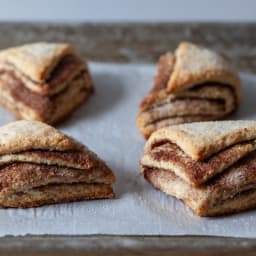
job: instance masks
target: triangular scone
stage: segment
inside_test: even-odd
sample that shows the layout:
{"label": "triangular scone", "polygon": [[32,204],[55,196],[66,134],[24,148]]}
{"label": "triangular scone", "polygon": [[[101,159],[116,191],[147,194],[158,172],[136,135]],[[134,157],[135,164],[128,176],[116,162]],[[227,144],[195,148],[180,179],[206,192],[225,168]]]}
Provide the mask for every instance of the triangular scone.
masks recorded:
{"label": "triangular scone", "polygon": [[[160,129],[152,134],[145,146],[145,150],[141,160],[141,170],[145,177],[156,187],[165,192],[182,200],[200,216],[211,216],[231,213],[246,209],[252,208],[256,206],[256,200],[252,199],[256,193],[256,121],[218,121],[214,122],[197,122],[189,124],[181,124]],[[246,198],[250,198],[249,202]]]}
{"label": "triangular scone", "polygon": [[143,135],[147,138],[154,131],[165,126],[200,121],[207,121],[220,119],[235,111],[239,105],[241,100],[241,83],[238,75],[233,69],[228,61],[220,55],[208,49],[189,43],[183,42],[178,47],[174,54],[168,53],[161,56],[159,60],[157,74],[154,81],[154,87],[144,99],[141,104],[141,111],[137,119],[137,124]]}
{"label": "triangular scone", "polygon": [[[66,56],[74,53],[73,49],[69,44],[61,43],[58,44],[54,43],[38,42],[40,43],[34,43],[7,49],[0,52],[0,58],[2,58],[10,64],[18,68],[20,72],[24,74],[30,78],[35,82],[42,83],[48,79],[50,75],[53,70],[62,59],[62,58]],[[39,88],[37,89],[41,91],[43,89]]]}
{"label": "triangular scone", "polygon": [[73,139],[63,134],[52,127],[40,122],[23,120],[11,123],[0,128],[0,207],[33,207],[53,203],[58,203],[79,200],[92,199],[114,198],[114,193],[112,188],[115,178],[112,172],[105,163],[86,147]]}
{"label": "triangular scone", "polygon": [[81,59],[70,44],[40,42],[7,49],[0,51],[0,103],[15,113],[20,117],[24,119],[43,121],[49,123],[56,123],[69,114],[87,98],[92,93],[93,89],[92,83],[87,65]]}
{"label": "triangular scone", "polygon": [[228,60],[219,54],[209,49],[191,43],[183,42],[180,44],[175,52],[175,61],[173,69],[169,76],[169,80],[167,86],[167,91],[171,93],[176,93],[195,86],[199,84],[203,84],[206,82],[210,82],[224,84],[231,86],[235,90],[238,97],[240,97],[240,81],[237,75],[232,68]]}

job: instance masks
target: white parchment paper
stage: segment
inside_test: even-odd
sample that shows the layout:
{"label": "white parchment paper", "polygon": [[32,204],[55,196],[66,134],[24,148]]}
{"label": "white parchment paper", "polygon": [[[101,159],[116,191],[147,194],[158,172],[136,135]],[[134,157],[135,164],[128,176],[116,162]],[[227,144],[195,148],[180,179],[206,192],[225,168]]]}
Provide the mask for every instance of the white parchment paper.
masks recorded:
{"label": "white parchment paper", "polygon": [[[135,121],[138,111],[138,105],[150,88],[155,71],[155,66],[147,65],[123,65],[91,63],[91,69],[96,89],[96,93],[63,124],[57,128],[77,139],[88,146],[107,162],[114,171],[118,181],[115,185],[116,199],[110,200],[88,201],[48,206],[32,209],[15,209],[0,210],[0,236],[9,235],[42,234],[85,235],[99,234],[124,235],[211,235],[241,237],[256,237],[256,211],[251,211],[226,217],[212,218],[203,218],[197,217],[181,202],[156,190],[139,176],[139,161],[145,141],[136,129]],[[256,119],[256,76],[241,74],[244,86],[244,102],[239,112],[231,118],[235,119]],[[5,124],[14,120],[14,116],[4,109],[0,107],[0,125]]]}

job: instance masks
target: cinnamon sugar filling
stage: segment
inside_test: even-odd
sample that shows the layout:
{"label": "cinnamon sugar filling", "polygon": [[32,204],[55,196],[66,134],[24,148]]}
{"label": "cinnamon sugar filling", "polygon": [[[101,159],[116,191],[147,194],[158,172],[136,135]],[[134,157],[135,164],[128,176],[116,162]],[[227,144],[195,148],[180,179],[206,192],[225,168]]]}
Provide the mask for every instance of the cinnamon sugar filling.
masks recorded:
{"label": "cinnamon sugar filling", "polygon": [[[9,81],[4,84],[6,90],[10,91],[12,98],[16,101],[21,102],[33,109],[34,109],[40,113],[45,113],[43,112],[47,109],[51,109],[52,108],[55,101],[58,97],[65,93],[69,86],[66,87],[61,91],[59,93],[52,96],[47,96],[41,95],[32,91],[25,87],[21,81],[18,78],[12,71],[6,71],[4,72],[2,71],[3,74],[8,74],[10,77]],[[77,79],[83,79],[83,78],[87,73],[83,70],[75,77],[73,81]],[[87,91],[86,87],[85,87],[80,90],[84,91]],[[0,73],[0,78],[1,76],[1,71]],[[3,85],[4,81],[2,81]]]}
{"label": "cinnamon sugar filling", "polygon": [[[185,180],[195,186],[202,184],[209,181],[217,175],[225,171],[239,161],[245,158],[250,154],[256,150],[255,143],[256,142],[252,141],[242,142],[231,146],[224,149],[214,154],[210,157],[201,161],[196,161],[192,159],[180,148],[177,145],[167,141],[162,141],[152,146],[151,150],[148,154],[151,160],[160,163],[161,161],[161,169],[164,169],[167,164],[171,168],[172,166],[176,166],[177,170],[182,170],[182,173],[179,173]],[[143,162],[143,159],[141,165],[153,168],[158,168],[153,162],[151,165]],[[166,163],[164,166],[164,161]]]}
{"label": "cinnamon sugar filling", "polygon": [[[24,78],[43,90],[43,94],[47,95],[49,90],[56,87],[60,84],[64,84],[67,79],[72,75],[73,76],[77,76],[78,73],[81,73],[82,68],[83,70],[84,68],[87,73],[89,71],[83,66],[81,65],[83,64],[81,60],[77,57],[73,55],[66,55],[68,56],[64,56],[51,73],[49,77],[44,83],[40,83],[34,80],[30,77],[23,73],[18,70],[20,76],[24,77]],[[7,62],[8,65],[13,67],[13,71],[18,69],[12,64]],[[8,70],[2,69],[4,70],[0,70],[0,72],[6,72],[10,71]]]}

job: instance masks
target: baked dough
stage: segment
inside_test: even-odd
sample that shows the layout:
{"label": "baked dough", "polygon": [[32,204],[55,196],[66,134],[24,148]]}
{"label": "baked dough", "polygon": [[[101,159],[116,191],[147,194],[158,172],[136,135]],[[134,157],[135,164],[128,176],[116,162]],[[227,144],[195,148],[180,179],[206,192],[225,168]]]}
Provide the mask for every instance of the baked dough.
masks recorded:
{"label": "baked dough", "polygon": [[145,146],[145,150],[141,160],[141,170],[145,178],[157,188],[168,194],[176,197],[182,200],[197,214],[201,216],[213,216],[232,213],[247,209],[254,208],[256,205],[255,193],[256,195],[256,121],[213,121],[211,122],[196,122],[188,124],[183,124],[162,128],[152,134]]}
{"label": "baked dough", "polygon": [[114,194],[112,186],[115,180],[114,175],[107,165],[85,146],[58,131],[50,126],[40,122],[23,120],[11,123],[0,128],[0,166],[1,170],[0,175],[0,207],[33,207],[53,203],[58,203],[78,200],[91,199],[113,198]]}
{"label": "baked dough", "polygon": [[76,109],[93,91],[92,81],[86,64],[78,56],[72,47],[68,44],[48,43],[41,42],[29,44],[0,51],[0,103],[13,112],[22,119],[42,121],[51,124],[57,123]]}
{"label": "baked dough", "polygon": [[233,112],[238,108],[241,100],[241,83],[238,75],[233,69],[228,61],[220,55],[206,48],[191,43],[181,42],[174,54],[169,52],[161,56],[159,60],[157,74],[155,78],[153,88],[141,103],[140,107],[141,111],[137,119],[137,125],[143,135],[148,138],[153,131],[166,126],[199,121],[208,121],[221,119]]}

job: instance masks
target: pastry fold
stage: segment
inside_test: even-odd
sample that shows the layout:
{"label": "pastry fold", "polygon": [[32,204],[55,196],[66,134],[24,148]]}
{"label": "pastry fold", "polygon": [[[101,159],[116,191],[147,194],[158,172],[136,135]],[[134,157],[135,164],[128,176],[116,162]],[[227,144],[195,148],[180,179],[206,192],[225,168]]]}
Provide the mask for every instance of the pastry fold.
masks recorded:
{"label": "pastry fold", "polygon": [[153,88],[140,104],[140,112],[137,119],[137,125],[143,135],[148,138],[153,131],[166,126],[199,121],[208,121],[221,119],[235,111],[239,106],[241,99],[241,83],[238,75],[233,69],[228,61],[220,55],[208,49],[186,42],[184,42],[179,45],[174,54],[169,52],[161,56],[159,60],[156,76],[154,80]]}
{"label": "pastry fold", "polygon": [[170,195],[182,200],[199,216],[213,216],[233,213],[256,207],[256,121],[213,121],[211,122],[196,122],[189,124],[183,124],[162,128],[152,134],[147,142],[145,146],[144,154],[141,159],[141,171],[146,179],[155,187]]}
{"label": "pastry fold", "polygon": [[52,127],[37,121],[26,121],[24,120],[11,123],[0,128],[0,207],[34,207],[46,204],[88,199],[94,199],[113,198],[114,194],[112,186],[115,180],[114,175],[107,165],[94,153],[85,146],[58,131]]}
{"label": "pastry fold", "polygon": [[48,43],[40,42],[7,49],[0,52],[0,103],[4,106],[9,109],[22,119],[41,121],[52,124],[59,121],[68,115],[82,103],[93,91],[92,81],[86,64],[80,59],[75,51],[69,44],[53,43]]}

